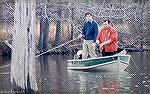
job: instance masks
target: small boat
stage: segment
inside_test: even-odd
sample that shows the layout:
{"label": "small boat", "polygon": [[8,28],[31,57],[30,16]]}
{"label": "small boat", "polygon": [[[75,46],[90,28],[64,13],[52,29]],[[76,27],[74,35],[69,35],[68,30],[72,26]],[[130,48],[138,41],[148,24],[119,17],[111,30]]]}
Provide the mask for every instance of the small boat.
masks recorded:
{"label": "small boat", "polygon": [[100,68],[108,70],[120,70],[118,71],[123,70],[129,65],[129,63],[131,55],[127,55],[126,52],[126,50],[123,50],[117,54],[111,56],[101,57],[92,58],[84,59],[79,59],[67,60],[68,64],[67,63],[67,68],[73,70],[82,70],[96,68]]}

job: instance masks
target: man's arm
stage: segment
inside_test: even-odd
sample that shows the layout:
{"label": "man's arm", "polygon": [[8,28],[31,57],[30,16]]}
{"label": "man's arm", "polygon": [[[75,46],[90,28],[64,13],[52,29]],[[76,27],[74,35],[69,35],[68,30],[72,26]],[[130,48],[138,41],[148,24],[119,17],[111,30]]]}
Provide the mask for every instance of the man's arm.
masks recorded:
{"label": "man's arm", "polygon": [[101,39],[100,39],[102,36],[101,32],[103,31],[101,30],[100,30],[97,36],[96,42],[94,43],[99,44],[100,44]]}
{"label": "man's arm", "polygon": [[114,41],[117,40],[117,30],[115,29],[113,30],[112,31],[110,35],[110,39],[100,44],[100,46],[103,46],[109,44]]}
{"label": "man's arm", "polygon": [[85,34],[85,22],[84,22],[81,34],[84,36]]}
{"label": "man's arm", "polygon": [[83,27],[81,33],[77,36],[80,38],[84,38],[85,34],[85,23],[84,21]]}
{"label": "man's arm", "polygon": [[104,47],[103,46],[111,43],[113,41],[110,39],[100,44],[100,47]]}
{"label": "man's arm", "polygon": [[93,41],[95,44],[96,40],[98,33],[98,26],[97,22],[95,22],[94,27],[94,39]]}

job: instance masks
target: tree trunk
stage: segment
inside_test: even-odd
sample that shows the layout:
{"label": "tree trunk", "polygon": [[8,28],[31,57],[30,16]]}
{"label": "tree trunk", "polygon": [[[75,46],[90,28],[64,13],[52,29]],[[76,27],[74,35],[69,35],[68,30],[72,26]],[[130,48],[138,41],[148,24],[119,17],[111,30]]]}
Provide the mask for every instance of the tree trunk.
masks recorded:
{"label": "tree trunk", "polygon": [[[13,85],[17,88],[19,87],[19,88],[27,90],[31,89],[36,91],[38,89],[37,87],[35,69],[35,33],[34,35],[36,28],[36,20],[35,9],[35,5],[34,1],[31,3],[26,2],[21,0],[16,0],[15,6],[15,10],[14,19],[15,17],[14,24],[14,28],[15,32],[13,36],[12,46],[13,46],[12,52],[11,65],[11,81]],[[21,3],[22,2],[24,3]],[[14,90],[14,87],[13,88]]]}
{"label": "tree trunk", "polygon": [[44,51],[47,51],[48,49],[48,41],[49,29],[49,20],[47,16],[45,19],[45,27],[44,38],[42,39],[44,39],[43,43],[43,47]]}
{"label": "tree trunk", "polygon": [[[61,27],[62,23],[61,25],[61,20],[58,19],[57,19],[56,23],[57,21],[56,25],[57,23],[56,27],[56,31],[55,42],[55,46],[57,46],[61,44],[61,31],[62,31]],[[59,5],[57,14],[60,18],[61,19],[62,17],[61,5],[60,7]]]}
{"label": "tree trunk", "polygon": [[43,41],[44,31],[43,33],[44,29],[44,17],[42,16],[40,16],[40,34],[38,47],[39,51],[42,52],[43,50]]}
{"label": "tree trunk", "polygon": [[49,50],[48,49],[47,45],[48,43],[49,27],[49,19],[47,17],[45,18],[42,16],[41,15],[40,22],[40,36],[38,48],[40,51],[41,52]]}
{"label": "tree trunk", "polygon": [[[74,26],[72,22],[71,24],[71,35],[70,39],[72,40],[73,39],[74,31]],[[75,15],[74,10],[74,6],[71,10],[71,19],[73,23],[74,21],[74,13]]]}

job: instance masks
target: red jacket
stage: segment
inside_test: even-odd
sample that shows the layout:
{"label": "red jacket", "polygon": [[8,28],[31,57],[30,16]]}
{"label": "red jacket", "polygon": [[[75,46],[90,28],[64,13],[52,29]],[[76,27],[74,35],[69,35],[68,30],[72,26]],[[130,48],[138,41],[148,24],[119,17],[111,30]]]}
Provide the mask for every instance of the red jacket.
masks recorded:
{"label": "red jacket", "polygon": [[105,49],[105,52],[113,52],[117,51],[118,45],[118,37],[117,30],[115,28],[111,27],[107,30],[109,31],[107,31],[103,28],[99,33],[97,37],[97,38],[100,42],[101,43],[102,43],[110,39],[111,39],[111,43],[104,45],[102,49],[106,48]]}

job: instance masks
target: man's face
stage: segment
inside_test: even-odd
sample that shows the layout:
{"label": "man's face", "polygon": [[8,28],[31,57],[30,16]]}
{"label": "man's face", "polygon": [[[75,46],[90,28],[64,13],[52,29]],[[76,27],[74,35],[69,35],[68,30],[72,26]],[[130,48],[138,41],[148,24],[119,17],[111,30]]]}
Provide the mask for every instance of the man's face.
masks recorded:
{"label": "man's face", "polygon": [[107,21],[103,23],[104,29],[108,29],[110,27],[110,23],[109,25],[108,21]]}
{"label": "man's face", "polygon": [[89,14],[85,16],[86,20],[88,21],[92,20],[92,16]]}

